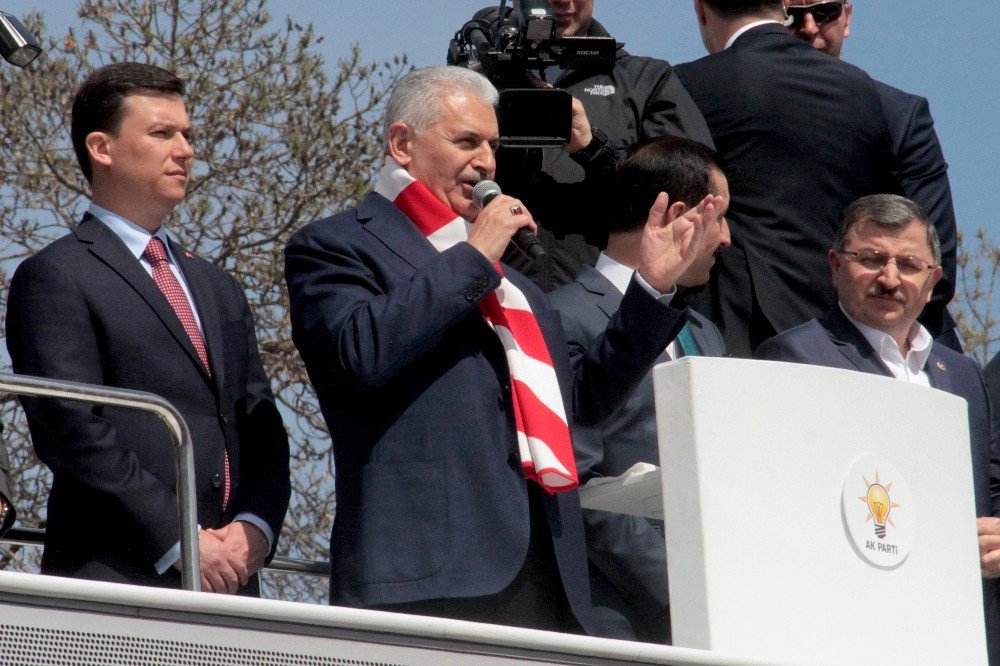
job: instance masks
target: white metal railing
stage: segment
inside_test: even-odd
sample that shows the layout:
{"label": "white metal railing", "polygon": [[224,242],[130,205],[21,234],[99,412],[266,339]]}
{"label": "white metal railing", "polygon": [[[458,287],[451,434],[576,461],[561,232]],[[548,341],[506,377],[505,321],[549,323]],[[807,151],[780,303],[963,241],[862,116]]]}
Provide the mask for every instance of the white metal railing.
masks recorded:
{"label": "white metal railing", "polygon": [[177,483],[176,493],[177,497],[182,561],[182,585],[185,590],[200,591],[200,556],[198,547],[195,494],[194,489],[194,461],[192,443],[187,425],[179,411],[165,399],[152,393],[96,385],[5,373],[0,373],[0,390],[17,395],[63,399],[105,405],[133,408],[153,413],[165,422],[176,443],[175,456]]}

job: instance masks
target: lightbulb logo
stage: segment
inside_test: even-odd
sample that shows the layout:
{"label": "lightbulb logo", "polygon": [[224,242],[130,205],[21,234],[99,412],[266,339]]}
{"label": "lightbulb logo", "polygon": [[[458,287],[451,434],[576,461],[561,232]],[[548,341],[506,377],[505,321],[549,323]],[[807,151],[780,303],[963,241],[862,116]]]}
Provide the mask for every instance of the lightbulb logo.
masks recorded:
{"label": "lightbulb logo", "polygon": [[884,539],[886,535],[886,524],[896,527],[890,515],[892,509],[901,507],[901,505],[891,501],[889,493],[893,485],[891,481],[883,485],[876,470],[874,482],[869,482],[866,478],[862,477],[867,488],[867,492],[864,496],[857,498],[867,505],[869,512],[865,521],[874,520],[875,534],[879,539]]}
{"label": "lightbulb logo", "polygon": [[[844,478],[844,484],[841,494],[841,513],[850,543],[862,559],[879,568],[890,569],[899,566],[906,560],[914,539],[919,502],[911,492],[906,477],[891,461],[882,455],[868,452],[862,454],[853,461]],[[865,507],[859,506],[859,499]]]}

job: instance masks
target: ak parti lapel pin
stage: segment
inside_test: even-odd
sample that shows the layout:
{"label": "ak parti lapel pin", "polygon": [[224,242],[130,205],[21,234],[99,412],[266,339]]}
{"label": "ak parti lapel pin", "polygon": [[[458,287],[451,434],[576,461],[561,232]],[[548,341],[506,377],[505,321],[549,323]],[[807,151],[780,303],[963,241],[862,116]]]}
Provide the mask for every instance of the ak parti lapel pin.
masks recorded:
{"label": "ak parti lapel pin", "polygon": [[185,251],[184,254],[187,259],[194,259],[195,255],[189,251]]}
{"label": "ak parti lapel pin", "polygon": [[937,368],[942,371],[946,371],[946,367],[941,361],[937,361],[936,364]]}

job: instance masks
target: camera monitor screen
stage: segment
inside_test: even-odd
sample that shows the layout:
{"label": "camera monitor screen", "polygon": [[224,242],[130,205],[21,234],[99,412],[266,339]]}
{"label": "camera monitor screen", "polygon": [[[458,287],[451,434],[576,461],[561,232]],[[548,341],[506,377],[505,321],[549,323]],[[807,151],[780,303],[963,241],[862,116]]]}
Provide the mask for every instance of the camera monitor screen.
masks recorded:
{"label": "camera monitor screen", "polygon": [[501,145],[508,147],[560,147],[568,141],[571,135],[572,99],[570,93],[564,90],[527,88],[528,89],[508,89],[500,92],[498,118]]}

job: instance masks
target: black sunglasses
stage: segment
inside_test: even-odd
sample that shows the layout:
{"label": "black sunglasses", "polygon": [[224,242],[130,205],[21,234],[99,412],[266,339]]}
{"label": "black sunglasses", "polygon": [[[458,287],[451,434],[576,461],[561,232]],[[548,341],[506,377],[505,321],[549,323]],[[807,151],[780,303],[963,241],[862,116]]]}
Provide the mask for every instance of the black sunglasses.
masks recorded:
{"label": "black sunglasses", "polygon": [[835,21],[841,17],[843,13],[845,3],[841,0],[833,0],[835,1],[820,2],[803,5],[792,5],[785,8],[787,15],[793,19],[792,27],[801,27],[807,13],[811,14],[818,27],[830,22]]}

